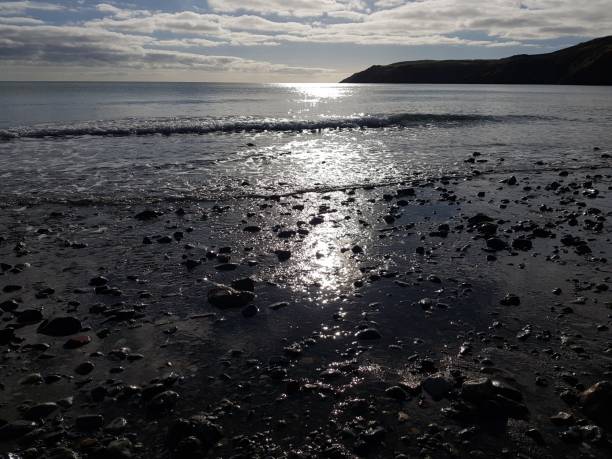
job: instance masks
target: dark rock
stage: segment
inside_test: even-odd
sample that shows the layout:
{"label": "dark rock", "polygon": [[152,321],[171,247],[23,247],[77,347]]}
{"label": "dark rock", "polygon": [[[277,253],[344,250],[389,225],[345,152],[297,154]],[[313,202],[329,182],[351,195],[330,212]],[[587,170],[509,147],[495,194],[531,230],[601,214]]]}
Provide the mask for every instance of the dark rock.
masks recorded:
{"label": "dark rock", "polygon": [[442,376],[430,376],[423,380],[421,385],[423,390],[431,396],[433,400],[438,401],[448,396],[453,388],[453,383],[444,377]]}
{"label": "dark rock", "polygon": [[243,308],[241,312],[244,317],[249,318],[254,316],[259,312],[259,308],[256,306],[252,304],[250,304]]}
{"label": "dark rock", "polygon": [[271,304],[269,307],[269,309],[274,310],[279,310],[289,306],[289,303],[287,302],[278,302]]}
{"label": "dark rock", "polygon": [[154,219],[160,216],[161,215],[159,212],[147,209],[135,215],[134,218],[141,221],[145,221]]}
{"label": "dark rock", "polygon": [[500,304],[507,306],[516,306],[520,305],[520,299],[517,295],[510,293],[508,293],[501,301],[500,299]]}
{"label": "dark rock", "polygon": [[518,239],[514,239],[512,243],[512,247],[517,250],[521,250],[524,251],[531,250],[533,246],[532,241],[528,239],[516,238]]}
{"label": "dark rock", "polygon": [[278,260],[281,262],[287,261],[291,256],[291,252],[288,250],[275,250],[274,252],[277,256]]}
{"label": "dark rock", "polygon": [[73,337],[66,341],[63,347],[66,349],[76,349],[86,345],[90,343],[91,341],[91,337],[87,335],[78,335],[80,336]]}
{"label": "dark rock", "polygon": [[96,276],[89,281],[89,285],[95,287],[102,286],[108,284],[108,280],[106,277],[100,276]]}
{"label": "dark rock", "polygon": [[32,406],[27,410],[25,414],[25,418],[29,420],[36,420],[43,419],[47,417],[55,411],[59,409],[59,406],[55,403],[51,402],[47,402]]}
{"label": "dark rock", "polygon": [[22,324],[31,324],[39,322],[43,319],[43,315],[41,310],[37,309],[25,309],[27,310],[17,311],[15,313],[17,316],[17,321]]}
{"label": "dark rock", "polygon": [[178,401],[180,397],[178,393],[169,389],[158,394],[152,398],[149,404],[150,409],[157,412],[161,412],[171,410]]}
{"label": "dark rock", "polygon": [[49,336],[66,336],[78,333],[82,327],[81,323],[77,318],[69,316],[62,316],[56,317],[44,321],[38,328],[37,332]]}
{"label": "dark rock", "polygon": [[228,286],[220,285],[211,288],[208,292],[208,300],[212,305],[221,308],[243,307],[255,298],[253,292],[244,291],[240,291]]}
{"label": "dark rock", "polygon": [[82,415],[76,418],[75,422],[75,426],[77,430],[85,432],[96,431],[104,425],[104,419],[102,415],[90,414],[88,415]]}
{"label": "dark rock", "polygon": [[371,340],[380,339],[382,336],[379,331],[373,328],[365,328],[355,333],[355,337],[360,340]]}
{"label": "dark rock", "polygon": [[242,278],[244,279],[240,279],[232,281],[231,286],[233,288],[240,291],[247,291],[254,292],[255,286],[255,282],[253,279],[249,278]]}
{"label": "dark rock", "polygon": [[76,373],[83,376],[88,374],[92,372],[95,367],[95,365],[91,362],[89,360],[78,365],[75,369],[75,373]]}
{"label": "dark rock", "polygon": [[486,243],[488,248],[495,251],[499,251],[503,250],[507,248],[507,244],[502,240],[498,238],[490,238],[485,241],[487,242]]}
{"label": "dark rock", "polygon": [[583,412],[592,419],[600,423],[605,427],[612,427],[612,381],[603,380],[593,385],[581,393],[578,400]]}
{"label": "dark rock", "polygon": [[468,219],[468,224],[472,226],[495,221],[494,220],[494,219],[482,213],[479,213],[469,218]]}
{"label": "dark rock", "polygon": [[391,387],[390,387],[385,390],[385,394],[387,397],[402,401],[402,400],[406,400],[408,398],[408,394],[407,393],[402,387],[398,386],[393,386]]}
{"label": "dark rock", "polygon": [[3,425],[0,429],[0,441],[6,441],[15,440],[20,438],[32,431],[37,427],[36,423],[31,421],[19,420]]}

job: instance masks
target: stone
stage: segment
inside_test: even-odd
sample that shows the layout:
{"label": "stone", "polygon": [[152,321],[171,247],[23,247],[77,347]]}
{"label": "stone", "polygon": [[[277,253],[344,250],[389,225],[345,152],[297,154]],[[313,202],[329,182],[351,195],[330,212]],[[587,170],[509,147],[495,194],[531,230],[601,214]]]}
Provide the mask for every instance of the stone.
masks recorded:
{"label": "stone", "polygon": [[82,327],[81,322],[76,317],[66,316],[59,316],[44,321],[38,328],[37,332],[49,336],[66,336],[78,333]]}
{"label": "stone", "polygon": [[355,337],[360,340],[371,340],[380,339],[382,336],[379,331],[374,328],[367,328],[360,330],[355,333]]}
{"label": "stone", "polygon": [[95,367],[95,366],[92,362],[88,361],[84,362],[83,362],[76,367],[74,371],[78,374],[83,376],[88,374],[92,372]]}
{"label": "stone", "polygon": [[245,291],[254,292],[255,288],[255,282],[253,279],[249,278],[242,278],[244,279],[239,279],[232,281],[231,286],[233,288],[240,291]]}
{"label": "stone", "polygon": [[596,421],[606,427],[612,426],[612,381],[604,380],[596,383],[588,388],[579,395],[578,400],[583,412],[590,418]]}
{"label": "stone", "polygon": [[55,411],[59,409],[59,407],[56,403],[50,402],[35,405],[31,407],[27,410],[25,414],[25,418],[29,420],[36,420],[43,419],[47,417]]}
{"label": "stone", "polygon": [[86,432],[98,430],[100,428],[104,425],[104,418],[102,415],[92,414],[82,415],[76,418],[75,422],[75,426],[77,430]]}
{"label": "stone", "polygon": [[532,241],[528,239],[518,238],[514,239],[512,243],[512,247],[517,250],[526,251],[531,250],[533,246]]}
{"label": "stone", "polygon": [[409,397],[407,393],[402,387],[398,386],[394,386],[387,388],[385,391],[385,395],[390,398],[401,401],[405,400]]}
{"label": "stone", "polygon": [[207,296],[209,303],[216,307],[223,308],[243,307],[244,306],[254,299],[254,293],[247,291],[243,291],[237,290],[231,287],[219,284],[208,291],[208,296]]}
{"label": "stone", "polygon": [[241,313],[245,318],[249,318],[254,316],[259,312],[259,308],[253,304],[249,304],[251,305],[248,305],[242,309]]}
{"label": "stone", "polygon": [[499,251],[503,250],[507,248],[507,244],[502,240],[498,238],[490,238],[485,241],[487,242],[486,243],[488,248],[495,251]]}
{"label": "stone", "polygon": [[158,218],[160,214],[159,212],[148,209],[147,209],[135,215],[134,218],[141,221],[146,221]]}
{"label": "stone", "polygon": [[452,382],[442,376],[432,376],[428,377],[422,381],[422,389],[426,392],[431,396],[434,401],[439,401],[448,396],[453,388]]}
{"label": "stone", "polygon": [[520,305],[520,299],[517,295],[510,293],[508,293],[500,302],[501,305],[510,306],[516,306]]}
{"label": "stone", "polygon": [[108,279],[105,277],[101,276],[97,276],[89,280],[89,285],[95,287],[102,286],[108,284]]}
{"label": "stone", "polygon": [[32,431],[38,426],[32,421],[20,420],[8,423],[0,427],[0,441],[6,441],[15,440],[20,438]]}
{"label": "stone", "polygon": [[90,343],[91,341],[91,337],[87,335],[78,335],[80,336],[72,337],[65,342],[63,347],[66,349],[76,349],[86,345]]}

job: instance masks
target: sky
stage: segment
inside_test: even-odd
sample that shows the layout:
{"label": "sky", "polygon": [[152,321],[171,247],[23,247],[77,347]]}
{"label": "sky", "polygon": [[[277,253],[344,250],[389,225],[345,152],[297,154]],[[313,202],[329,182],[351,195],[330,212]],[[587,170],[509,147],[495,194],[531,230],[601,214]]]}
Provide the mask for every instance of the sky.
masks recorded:
{"label": "sky", "polygon": [[0,80],[185,81],[256,82],[335,82],[371,65],[418,59],[467,59],[504,57],[516,54],[546,53],[600,36],[612,34],[612,0],[198,0],[62,0],[58,1],[0,1]]}

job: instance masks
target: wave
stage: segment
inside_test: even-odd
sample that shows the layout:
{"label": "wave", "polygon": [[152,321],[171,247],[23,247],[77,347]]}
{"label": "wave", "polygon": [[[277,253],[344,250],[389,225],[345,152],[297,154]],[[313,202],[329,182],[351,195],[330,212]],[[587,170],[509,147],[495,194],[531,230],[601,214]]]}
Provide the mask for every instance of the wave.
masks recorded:
{"label": "wave", "polygon": [[219,119],[195,118],[178,118],[143,120],[133,119],[110,121],[89,122],[65,125],[38,125],[0,130],[0,140],[55,138],[61,138],[85,136],[134,136],[223,133],[277,131],[292,132],[343,129],[357,129],[405,127],[424,125],[436,125],[449,127],[470,123],[499,122],[529,118],[521,116],[493,116],[473,114],[430,114],[405,113],[386,115],[365,115],[338,117],[328,116],[315,119],[302,119],[234,117]]}

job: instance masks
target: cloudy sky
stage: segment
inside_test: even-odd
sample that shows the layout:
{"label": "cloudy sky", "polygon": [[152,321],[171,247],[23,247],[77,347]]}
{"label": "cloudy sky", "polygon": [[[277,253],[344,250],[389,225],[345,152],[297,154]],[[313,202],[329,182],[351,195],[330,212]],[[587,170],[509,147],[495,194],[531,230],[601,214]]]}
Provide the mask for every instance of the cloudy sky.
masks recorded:
{"label": "cloudy sky", "polygon": [[0,1],[0,80],[127,80],[216,81],[326,81],[333,82],[371,65],[426,58],[490,58],[522,53],[548,52],[599,36],[612,34],[612,4],[609,0],[225,0],[62,0],[58,1]]}

